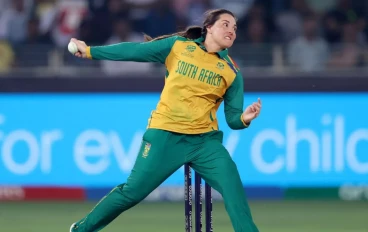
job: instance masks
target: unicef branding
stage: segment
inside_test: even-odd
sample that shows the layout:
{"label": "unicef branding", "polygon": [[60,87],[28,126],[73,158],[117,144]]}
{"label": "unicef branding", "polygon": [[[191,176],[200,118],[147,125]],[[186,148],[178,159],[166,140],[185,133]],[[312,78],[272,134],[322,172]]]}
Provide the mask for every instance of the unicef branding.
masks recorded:
{"label": "unicef branding", "polygon": [[[284,124],[285,130],[265,129],[256,134],[251,145],[251,158],[252,162],[260,172],[267,174],[272,174],[285,170],[289,173],[296,173],[301,166],[305,166],[309,169],[311,173],[328,173],[333,172],[340,173],[349,170],[358,174],[368,174],[368,128],[357,128],[349,133],[346,132],[344,116],[340,115],[333,117],[328,114],[322,116],[320,124],[322,128],[318,130],[310,128],[298,128],[296,115],[291,115],[287,116]],[[266,145],[274,147],[274,152],[271,154],[275,155],[273,161],[267,161],[263,158],[265,154],[262,150]],[[302,155],[305,155],[306,162],[299,162]],[[307,152],[300,151],[305,148]],[[361,148],[358,152],[359,145]]]}
{"label": "unicef branding", "polygon": [[[63,129],[59,129],[43,130],[38,134],[24,128],[22,129],[16,129],[7,133],[1,131],[0,138],[1,153],[2,163],[6,171],[16,175],[26,175],[39,170],[41,173],[46,175],[51,173],[55,167],[59,167],[64,164],[63,170],[66,172],[75,165],[81,173],[96,175],[103,173],[114,162],[122,172],[129,172],[132,168],[141,143],[141,139],[143,135],[143,131],[137,132],[133,135],[128,147],[124,147],[118,133],[115,131],[104,132],[100,130],[92,129],[81,131],[73,137],[73,143],[69,144],[65,147],[56,145],[65,144],[64,137],[68,133]],[[55,160],[60,159],[59,155],[63,155],[65,159],[69,157],[74,162],[67,164],[66,162],[56,163]],[[4,115],[0,115],[0,126],[5,124],[5,119]],[[64,147],[61,151],[55,147]]]}
{"label": "unicef branding", "polygon": [[[35,97],[24,95],[18,96],[0,96],[0,185],[48,185],[109,186],[124,182],[133,167],[150,112],[156,105],[159,95],[146,94],[137,96],[133,95],[43,95]],[[296,96],[273,94],[262,97],[264,107],[262,114],[249,128],[242,131],[233,131],[227,127],[221,106],[218,115],[220,127],[224,132],[224,144],[237,165],[244,184],[270,186],[288,185],[340,185],[346,183],[368,183],[368,116],[368,110],[360,105],[368,101],[368,95],[350,96],[340,95]],[[182,185],[184,181],[182,170],[178,170],[163,185]],[[245,104],[259,96],[254,94],[245,96]],[[350,108],[361,109],[359,113],[351,111]],[[344,101],[349,102],[348,107],[343,109]]]}

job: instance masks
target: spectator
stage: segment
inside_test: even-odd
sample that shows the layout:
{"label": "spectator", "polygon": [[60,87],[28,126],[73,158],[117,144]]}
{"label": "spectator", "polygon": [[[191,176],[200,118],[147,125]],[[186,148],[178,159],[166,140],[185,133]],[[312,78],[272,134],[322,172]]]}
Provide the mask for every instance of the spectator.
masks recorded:
{"label": "spectator", "polygon": [[[269,39],[267,30],[263,20],[259,19],[251,19],[248,26],[246,31],[244,32],[239,31],[238,34],[238,39],[242,39],[245,43],[235,44],[233,46],[232,53],[238,64],[248,67],[264,67],[272,65],[272,46]],[[239,37],[244,37],[243,39]]]}
{"label": "spectator", "polygon": [[339,22],[341,23],[344,23],[344,21],[356,21],[356,20],[364,15],[363,10],[356,7],[355,7],[352,0],[339,0],[337,5],[331,10],[327,12],[329,14],[334,16],[339,20],[343,20]]}
{"label": "spectator", "polygon": [[255,0],[213,0],[211,1],[214,8],[224,8],[229,10],[234,13],[236,17],[240,19],[241,18],[245,17],[251,7],[253,7],[253,4],[257,1]]}
{"label": "spectator", "polygon": [[85,17],[81,22],[79,26],[78,31],[77,33],[79,38],[84,41],[88,41],[92,44],[96,43],[96,38],[94,38],[94,36],[96,28],[94,28],[92,19],[88,17]]}
{"label": "spectator", "polygon": [[145,24],[145,28],[144,32],[149,35],[153,37],[160,36],[158,35],[170,34],[176,32],[178,27],[177,20],[177,15],[176,15],[172,4],[173,4],[171,0],[158,0],[150,12],[149,16]]}
{"label": "spectator", "polygon": [[280,41],[284,43],[288,43],[293,40],[299,37],[303,34],[303,19],[305,16],[313,13],[309,7],[304,0],[290,0],[290,9],[284,12],[277,15],[275,19],[278,32],[280,36]]}
{"label": "spectator", "polygon": [[340,68],[348,68],[357,67],[360,63],[363,55],[361,52],[362,48],[358,44],[358,27],[357,23],[350,23],[348,22],[343,25],[343,32],[342,41],[339,45],[334,47],[334,52],[329,63],[329,67]]}
{"label": "spectator", "polygon": [[9,8],[10,4],[10,0],[0,0],[0,17],[1,15],[1,14]]}
{"label": "spectator", "polygon": [[324,69],[329,55],[328,45],[324,39],[317,34],[318,23],[316,17],[312,15],[305,18],[303,22],[303,34],[297,38],[292,41],[289,45],[288,50],[288,63],[292,66],[301,70],[302,71],[320,71]]}
{"label": "spectator", "polygon": [[15,45],[21,43],[26,39],[27,23],[30,17],[30,8],[25,6],[24,0],[13,0],[11,7],[4,12],[1,18],[1,24],[0,28],[3,28],[2,34],[0,37],[6,38],[11,44]]}
{"label": "spectator", "polygon": [[38,67],[47,66],[49,61],[49,55],[53,48],[53,45],[51,41],[51,38],[46,35],[42,35],[40,32],[39,19],[37,18],[32,18],[27,22],[26,38],[23,43],[19,44],[15,49],[16,57],[17,58],[15,64],[16,67]]}
{"label": "spectator", "polygon": [[263,2],[261,1],[256,1],[251,7],[245,16],[239,19],[237,25],[238,23],[238,30],[241,31],[246,31],[249,26],[251,21],[256,20],[258,21],[261,20],[266,32],[267,32],[267,36],[274,38],[275,28],[275,24],[271,15],[267,10]]}
{"label": "spectator", "polygon": [[[203,12],[204,12],[211,8],[211,1],[209,0],[176,0],[174,6],[174,7],[176,14],[180,21],[181,27],[185,28],[189,25],[201,25],[203,22]],[[181,26],[184,24],[185,24],[185,26]]]}
{"label": "spectator", "polygon": [[331,13],[327,13],[323,18],[322,26],[324,35],[324,37],[329,44],[334,44],[339,43],[341,42],[342,34],[342,26],[341,26],[344,21],[344,17],[337,17]]}
{"label": "spectator", "polygon": [[355,7],[350,0],[340,0],[337,6],[332,9],[325,14],[323,25],[324,35],[327,41],[331,44],[337,44],[342,42],[343,38],[343,25],[347,23],[357,23],[358,36],[359,44],[366,44],[366,19],[364,15],[363,11]]}
{"label": "spectator", "polygon": [[306,0],[306,2],[311,9],[313,11],[320,15],[323,15],[324,13],[337,5],[339,0]]}
{"label": "spectator", "polygon": [[55,12],[55,18],[54,23],[52,26],[52,30],[51,34],[53,42],[56,46],[64,48],[68,43],[71,37],[75,36],[77,34],[79,26],[81,22],[87,13],[88,8],[86,3],[83,1],[79,1],[75,0],[71,1],[67,0],[59,0],[56,7]]}
{"label": "spectator", "polygon": [[48,35],[48,34],[43,35],[40,30],[40,20],[37,18],[32,18],[28,21],[27,28],[27,33],[26,38],[24,44],[30,44],[41,45],[50,44],[52,43],[51,39]]}
{"label": "spectator", "polygon": [[[17,61],[12,63],[13,66],[27,64],[31,67],[36,60],[29,58],[37,54],[39,64],[44,64],[51,45],[54,52],[52,57],[57,67],[58,60],[63,60],[63,64],[79,66],[81,61],[58,51],[65,51],[66,45],[72,36],[77,36],[92,45],[109,44],[113,41],[142,41],[141,33],[146,33],[154,37],[158,35],[168,34],[185,28],[190,25],[197,25],[201,23],[203,12],[209,9],[218,7],[232,9],[238,17],[238,38],[230,52],[239,65],[249,67],[265,67],[273,65],[274,54],[278,57],[284,56],[291,66],[306,71],[314,71],[323,70],[326,65],[333,68],[342,67],[354,67],[362,64],[368,35],[367,18],[368,3],[364,1],[344,0],[279,0],[275,1],[261,0],[100,0],[0,0],[0,40],[5,38],[7,43],[11,45]],[[286,54],[274,53],[273,47],[276,43],[281,43],[279,48],[286,48]],[[102,63],[95,61],[83,65],[91,65],[97,68],[101,67]],[[46,44],[47,50],[36,50],[33,46]],[[108,65],[123,65],[118,62],[113,64],[105,64],[104,71]],[[330,47],[332,52],[332,58],[328,60]],[[315,15],[314,20],[309,19],[311,14]],[[129,34],[125,23],[129,22]],[[131,36],[122,36],[125,32]]]}
{"label": "spectator", "polygon": [[105,10],[107,5],[106,0],[86,0],[88,1],[88,5],[89,13],[93,15],[97,13],[98,12]]}
{"label": "spectator", "polygon": [[[113,44],[123,42],[143,42],[143,35],[134,33],[132,30],[130,21],[124,17],[119,17],[114,21],[113,26],[113,32],[112,36],[108,39],[107,44]],[[145,72],[149,71],[151,65],[150,63],[128,62],[106,61],[101,61],[101,65],[104,72],[109,75],[118,75],[123,73],[134,72],[141,72],[139,71]]]}
{"label": "spectator", "polygon": [[0,73],[9,71],[13,65],[15,56],[13,51],[12,48],[9,43],[4,40],[0,40]]}
{"label": "spectator", "polygon": [[56,0],[34,0],[35,2],[33,16],[39,19],[39,33],[46,37],[47,36],[51,37],[51,32],[54,25],[55,20],[57,11],[56,2]]}
{"label": "spectator", "polygon": [[119,17],[119,15],[129,15],[130,11],[129,5],[126,1],[120,0],[107,0],[102,3],[97,4],[93,4],[96,2],[89,1],[89,9],[91,9],[88,16],[83,19],[80,25],[79,34],[83,34],[83,36],[89,36],[85,40],[91,44],[102,44],[106,43],[108,39],[112,36],[113,30],[113,25],[115,18]]}
{"label": "spectator", "polygon": [[134,26],[134,30],[137,32],[141,32],[145,30],[145,24],[148,19],[149,21],[149,14],[152,8],[156,3],[159,0],[123,0],[126,1],[129,5],[131,10],[130,15],[130,19]]}

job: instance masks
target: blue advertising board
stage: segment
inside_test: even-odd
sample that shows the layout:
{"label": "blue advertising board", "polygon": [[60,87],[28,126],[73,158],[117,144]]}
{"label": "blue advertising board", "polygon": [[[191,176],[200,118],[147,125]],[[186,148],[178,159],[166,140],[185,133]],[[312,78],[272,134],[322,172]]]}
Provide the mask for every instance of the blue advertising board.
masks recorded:
{"label": "blue advertising board", "polygon": [[[112,186],[125,182],[133,166],[150,113],[155,107],[159,98],[159,94],[1,94],[0,99],[0,185],[29,185],[46,186],[50,185],[96,187]],[[220,127],[224,132],[224,143],[237,165],[245,186],[337,186],[348,183],[353,184],[368,183],[368,94],[287,93],[287,94],[252,93],[244,96],[246,106],[261,97],[263,106],[261,115],[246,130],[236,131],[227,128],[222,106],[218,113]],[[163,185],[182,185],[184,181],[183,170],[180,169],[165,181]]]}

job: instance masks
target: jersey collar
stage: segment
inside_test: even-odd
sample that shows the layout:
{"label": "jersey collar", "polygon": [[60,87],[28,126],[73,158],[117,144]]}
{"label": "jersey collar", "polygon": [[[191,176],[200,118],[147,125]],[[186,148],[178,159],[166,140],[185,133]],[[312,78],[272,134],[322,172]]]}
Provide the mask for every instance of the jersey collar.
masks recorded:
{"label": "jersey collar", "polygon": [[[207,51],[203,43],[204,41],[204,37],[200,37],[200,38],[194,40],[194,42],[198,44],[201,48],[202,49],[207,52]],[[226,57],[228,54],[228,49],[224,49],[224,50],[217,52],[218,56],[222,59]]]}

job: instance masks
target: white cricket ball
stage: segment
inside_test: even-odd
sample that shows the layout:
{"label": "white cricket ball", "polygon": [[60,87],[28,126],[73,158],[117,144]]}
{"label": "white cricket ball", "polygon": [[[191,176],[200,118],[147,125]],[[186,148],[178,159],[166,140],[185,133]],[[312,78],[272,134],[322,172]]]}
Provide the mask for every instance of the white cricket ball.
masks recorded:
{"label": "white cricket ball", "polygon": [[74,55],[74,54],[78,52],[78,50],[77,46],[74,42],[70,41],[72,42],[69,42],[68,47],[69,52]]}

